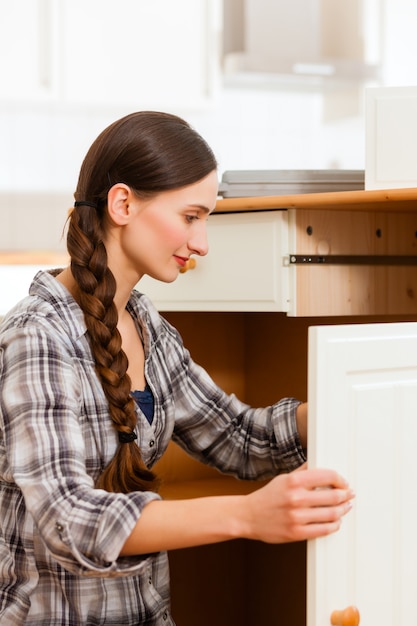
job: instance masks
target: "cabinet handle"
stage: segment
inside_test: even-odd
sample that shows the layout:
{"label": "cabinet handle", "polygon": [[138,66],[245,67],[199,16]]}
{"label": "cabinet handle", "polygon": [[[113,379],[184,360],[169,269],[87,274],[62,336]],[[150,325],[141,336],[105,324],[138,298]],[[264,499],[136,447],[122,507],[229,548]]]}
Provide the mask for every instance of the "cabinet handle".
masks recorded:
{"label": "cabinet handle", "polygon": [[359,612],[357,608],[353,606],[350,606],[343,610],[336,610],[332,612],[331,617],[331,622],[332,626],[358,626],[360,621],[360,616]]}
{"label": "cabinet handle", "polygon": [[49,0],[38,0],[38,19],[39,41],[39,84],[44,88],[50,88],[52,80],[51,69],[51,60],[52,56],[51,43],[52,32],[51,15],[52,8]]}
{"label": "cabinet handle", "polygon": [[179,273],[184,273],[195,268],[197,264],[196,260],[193,258],[189,258],[186,262],[184,266],[179,270],[181,272]]}

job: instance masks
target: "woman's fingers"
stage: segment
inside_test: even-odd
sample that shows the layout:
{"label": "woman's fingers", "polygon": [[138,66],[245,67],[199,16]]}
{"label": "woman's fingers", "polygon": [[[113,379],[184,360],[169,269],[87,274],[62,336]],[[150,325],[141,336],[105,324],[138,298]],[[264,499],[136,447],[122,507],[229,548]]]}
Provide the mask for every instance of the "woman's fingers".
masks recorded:
{"label": "woman's fingers", "polygon": [[293,516],[293,520],[296,524],[305,525],[323,523],[332,523],[342,519],[352,508],[352,501],[350,500],[338,505],[327,505],[311,507],[307,506],[295,510]]}
{"label": "woman's fingers", "polygon": [[339,488],[344,489],[348,488],[348,483],[339,473],[334,470],[320,468],[308,469],[305,462],[299,469],[304,469],[304,471],[299,473],[297,471],[290,474],[291,475],[301,479],[306,488],[316,489],[329,487],[330,488]]}
{"label": "woman's fingers", "polygon": [[332,533],[339,529],[343,517],[351,508],[354,494],[345,479],[334,470],[322,469],[305,469],[276,477],[265,487],[259,490],[254,496],[256,503],[255,515],[256,525],[254,532],[259,538],[269,542],[294,541],[312,538]]}

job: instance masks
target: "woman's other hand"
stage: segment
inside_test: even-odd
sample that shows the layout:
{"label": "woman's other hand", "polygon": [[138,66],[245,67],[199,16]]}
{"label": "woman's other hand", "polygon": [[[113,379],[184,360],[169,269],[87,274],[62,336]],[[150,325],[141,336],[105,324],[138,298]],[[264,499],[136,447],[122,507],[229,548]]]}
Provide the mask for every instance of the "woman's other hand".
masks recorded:
{"label": "woman's other hand", "polygon": [[272,543],[279,543],[311,539],[332,533],[339,530],[343,516],[351,509],[354,494],[347,483],[336,471],[325,469],[307,469],[306,464],[299,470],[275,477],[266,485],[248,496],[247,519],[248,529],[244,534],[250,538]]}

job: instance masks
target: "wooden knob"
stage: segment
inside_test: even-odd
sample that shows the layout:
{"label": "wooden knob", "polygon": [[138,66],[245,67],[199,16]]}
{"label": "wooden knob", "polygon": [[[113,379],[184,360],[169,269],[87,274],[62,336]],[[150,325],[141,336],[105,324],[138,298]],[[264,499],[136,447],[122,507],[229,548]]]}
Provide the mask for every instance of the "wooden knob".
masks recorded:
{"label": "wooden knob", "polygon": [[197,264],[195,259],[193,258],[189,258],[186,262],[184,266],[180,269],[180,273],[184,273],[195,268]]}
{"label": "wooden knob", "polygon": [[332,612],[331,617],[331,622],[332,626],[358,626],[360,621],[360,615],[358,610],[355,606],[351,606],[341,611],[337,610]]}

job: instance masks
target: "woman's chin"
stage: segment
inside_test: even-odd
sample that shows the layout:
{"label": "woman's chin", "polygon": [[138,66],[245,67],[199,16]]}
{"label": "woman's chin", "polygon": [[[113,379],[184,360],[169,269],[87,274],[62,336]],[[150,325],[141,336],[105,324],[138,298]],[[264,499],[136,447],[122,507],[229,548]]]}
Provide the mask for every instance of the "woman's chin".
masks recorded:
{"label": "woman's chin", "polygon": [[167,283],[171,283],[175,281],[178,277],[179,273],[179,268],[176,272],[170,271],[172,272],[166,272],[165,274],[155,275],[148,275],[155,280],[157,280],[160,282]]}

